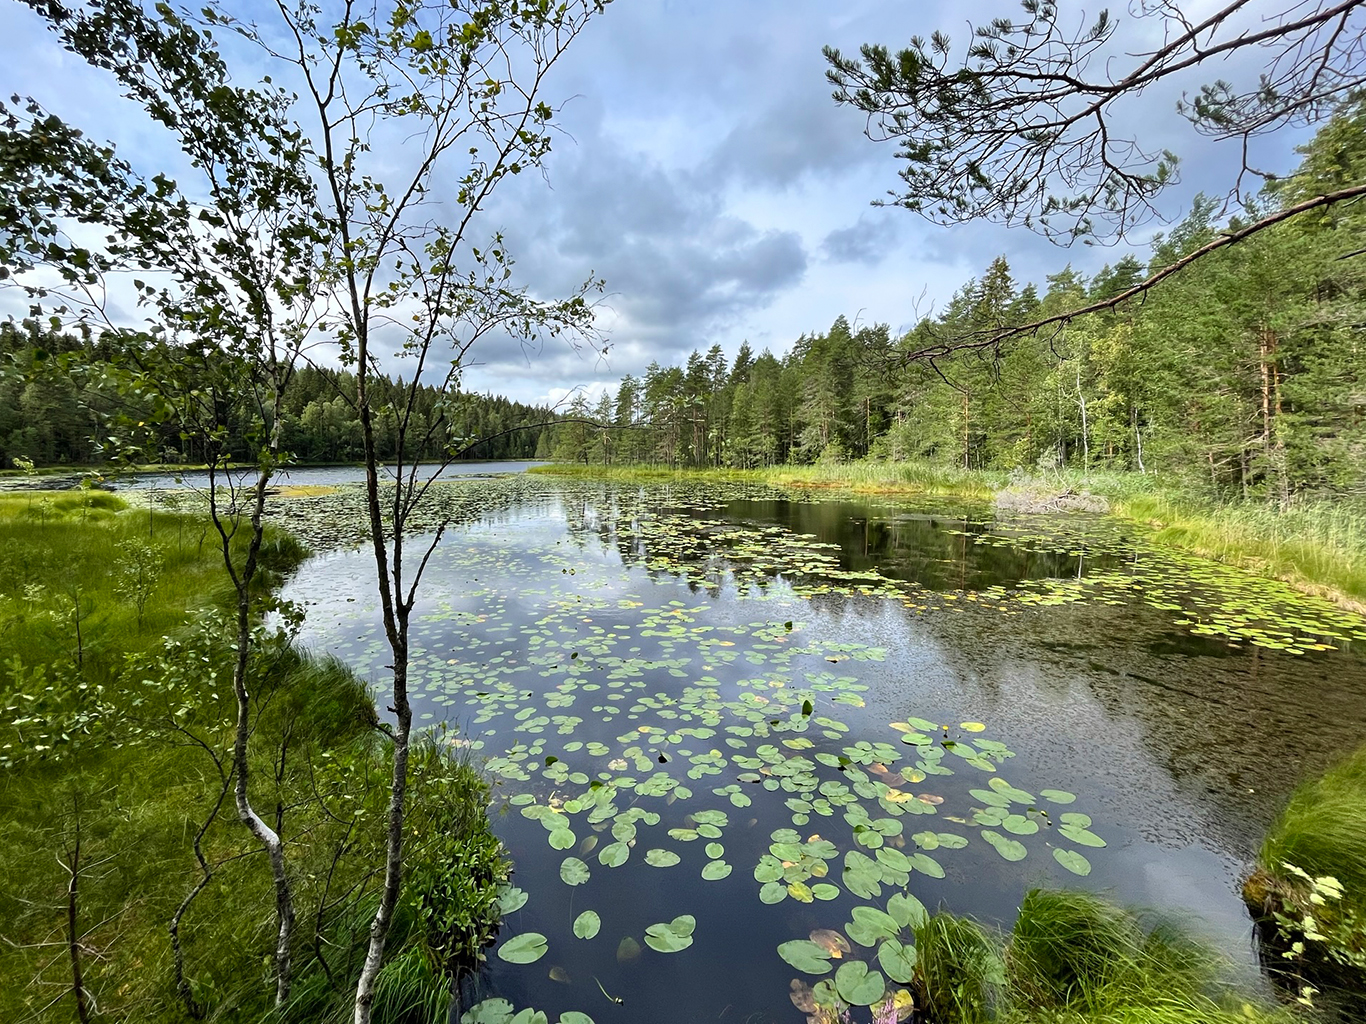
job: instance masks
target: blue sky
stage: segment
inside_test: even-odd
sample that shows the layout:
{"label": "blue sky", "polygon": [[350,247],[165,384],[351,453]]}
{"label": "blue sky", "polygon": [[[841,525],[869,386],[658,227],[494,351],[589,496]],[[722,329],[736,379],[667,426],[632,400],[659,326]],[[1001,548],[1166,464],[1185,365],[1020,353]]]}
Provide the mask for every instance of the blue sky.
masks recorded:
{"label": "blue sky", "polygon": [[[504,232],[524,283],[543,297],[562,293],[593,272],[608,282],[599,320],[612,345],[607,361],[576,355],[555,340],[535,354],[495,342],[478,351],[465,385],[525,400],[557,399],[574,386],[596,392],[655,360],[668,364],[717,342],[731,355],[743,341],[782,352],[800,333],[824,330],[838,315],[907,329],[1003,253],[1020,281],[1041,280],[1070,262],[1089,274],[1127,249],[1058,249],[1026,231],[987,224],[935,227],[905,211],[869,206],[897,182],[893,149],[867,141],[859,113],[832,103],[821,45],[853,52],[865,41],[897,46],[940,27],[961,40],[967,23],[1019,10],[1014,4],[845,0],[616,0],[573,46],[547,83],[547,99],[563,102],[562,135],[547,162],[547,174],[508,179],[487,211],[485,230]],[[0,90],[32,96],[97,137],[110,137],[139,168],[184,169],[167,140],[99,74],[59,49],[28,9],[11,2],[0,6]],[[1245,78],[1237,65],[1225,65],[1134,98],[1122,114],[1150,147],[1170,146],[1183,157],[1182,183],[1162,201],[1169,220],[1180,219],[1197,189],[1222,195],[1230,185],[1237,148],[1197,138],[1174,111],[1181,92],[1215,76]],[[1287,169],[1305,133],[1284,132],[1264,142],[1256,157],[1264,167]],[[1118,50],[1142,50],[1156,25],[1131,21],[1120,26]],[[1064,16],[1080,22],[1099,8],[1063,1]],[[13,294],[0,297],[0,312],[17,308]],[[1139,236],[1132,247],[1146,257],[1147,237]]]}

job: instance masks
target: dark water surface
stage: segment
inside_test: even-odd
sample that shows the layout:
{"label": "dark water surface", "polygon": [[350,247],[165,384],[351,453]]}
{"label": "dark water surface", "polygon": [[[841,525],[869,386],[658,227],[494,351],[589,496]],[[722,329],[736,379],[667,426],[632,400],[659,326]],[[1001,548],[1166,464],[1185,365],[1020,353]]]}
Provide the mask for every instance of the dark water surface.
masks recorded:
{"label": "dark water surface", "polygon": [[[496,997],[558,1017],[575,1010],[597,1021],[802,1021],[788,997],[791,979],[817,982],[779,957],[777,946],[823,928],[845,931],[857,905],[886,909],[894,892],[1009,927],[1023,890],[1041,884],[1083,887],[1179,916],[1211,939],[1249,980],[1255,979],[1248,924],[1236,886],[1280,804],[1299,780],[1366,739],[1366,627],[1262,580],[1144,550],[1105,519],[995,520],[989,509],[848,500],[819,501],[745,488],[622,488],[522,478],[452,484],[444,499],[457,523],[434,554],[415,615],[413,684],[421,723],[451,722],[487,762],[495,787],[495,825],[516,864],[513,884],[522,892],[470,1000]],[[342,547],[311,559],[285,593],[307,605],[306,643],[340,655],[382,688],[387,660],[366,552]],[[314,540],[335,535],[336,499],[289,502],[290,525],[316,522]],[[647,928],[693,916],[692,944],[667,953],[647,945]],[[532,963],[509,963],[500,955],[529,933],[544,937],[547,951]],[[601,929],[590,939],[573,934],[582,912],[597,913]],[[876,949],[855,944],[848,956],[883,972]]]}

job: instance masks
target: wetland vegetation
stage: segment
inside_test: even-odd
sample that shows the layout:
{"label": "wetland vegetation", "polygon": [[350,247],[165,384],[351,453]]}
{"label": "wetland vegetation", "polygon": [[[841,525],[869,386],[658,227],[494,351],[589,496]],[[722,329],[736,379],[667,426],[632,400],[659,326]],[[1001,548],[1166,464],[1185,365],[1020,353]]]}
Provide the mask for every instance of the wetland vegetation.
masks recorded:
{"label": "wetland vegetation", "polygon": [[[1347,1023],[1366,1014],[1366,661],[1362,322],[1366,80],[1333,64],[1360,51],[1349,3],[1255,38],[1316,60],[1247,98],[1210,86],[1188,116],[1223,133],[1296,88],[1287,111],[1316,120],[1292,174],[1274,178],[1233,217],[1202,197],[1177,228],[1087,277],[1070,266],[1021,284],[1004,256],[905,332],[842,317],[779,352],[711,347],[558,409],[461,391],[477,345],[496,339],[527,352],[551,337],[605,356],[592,273],[557,300],[515,283],[508,246],[480,219],[498,182],[542,165],[560,126],[540,87],[603,0],[396,3],[368,22],[353,5],[276,5],[263,27],[212,1],[197,11],[125,1],[32,3],[43,28],[165,137],[129,158],[28,98],[0,105],[0,287],[28,312],[0,323],[0,461],[20,486],[59,464],[200,466],[108,494],[88,474],[73,491],[0,494],[0,939],[0,1017],[30,1024],[77,1020],[396,1024],[594,1024],[710,1020],[725,1024]],[[1002,214],[1072,241],[1110,224],[1118,240],[1173,173],[1168,156],[1082,184],[1064,155],[1069,196],[1027,197],[995,155],[1060,144],[1071,128],[992,137],[994,116],[1036,125],[1020,82],[1076,83],[1111,22],[1068,42],[1052,4],[1026,4],[1027,20],[979,27],[968,75],[945,74],[949,40],[824,55],[837,96],[905,143],[902,205],[954,220]],[[1158,77],[1243,4],[1194,29],[1172,5],[1134,8],[1175,34],[1144,66]],[[558,461],[547,473],[449,474],[467,456]],[[355,462],[357,470],[281,477],[302,464]],[[950,135],[918,137],[923,114]]]}

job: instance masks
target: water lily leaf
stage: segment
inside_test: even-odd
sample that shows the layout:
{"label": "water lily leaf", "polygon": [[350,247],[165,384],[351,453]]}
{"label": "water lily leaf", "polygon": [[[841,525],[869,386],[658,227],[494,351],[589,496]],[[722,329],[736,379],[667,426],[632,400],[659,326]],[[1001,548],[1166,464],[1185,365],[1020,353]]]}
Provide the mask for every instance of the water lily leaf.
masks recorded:
{"label": "water lily leaf", "polygon": [[912,854],[910,859],[915,870],[934,878],[941,879],[945,877],[944,869],[936,860],[921,852]]}
{"label": "water lily leaf", "polygon": [[521,1011],[511,1018],[510,1024],[548,1024],[548,1016],[542,1011],[536,1010],[532,1008],[526,1008]]}
{"label": "water lily leaf", "polygon": [[879,964],[889,978],[902,984],[910,984],[914,975],[917,959],[915,947],[903,944],[895,939],[888,939],[879,946],[877,956]]}
{"label": "water lily leaf", "polygon": [[1006,831],[1016,835],[1030,835],[1039,832],[1039,825],[1035,820],[1019,814],[1010,814],[1001,823]]}
{"label": "water lily leaf", "polygon": [[847,923],[845,929],[850,939],[868,948],[876,946],[880,940],[896,937],[901,927],[897,921],[887,913],[872,907],[858,906],[852,910],[853,921]]}
{"label": "water lily leaf", "polygon": [[576,886],[587,882],[591,874],[586,863],[576,857],[568,857],[561,864],[559,873],[562,881],[571,886]]}
{"label": "water lily leaf", "polygon": [[695,928],[695,919],[690,915],[682,915],[671,922],[649,925],[646,930],[645,943],[658,952],[667,953],[678,952],[692,945],[693,940],[692,935]]}
{"label": "water lily leaf", "polygon": [[885,982],[881,973],[869,971],[866,964],[860,961],[850,961],[841,965],[835,975],[835,988],[841,998],[849,1004],[859,1006],[870,1006],[882,1000],[885,990]]}
{"label": "water lily leaf", "polygon": [[660,848],[655,848],[648,851],[645,856],[645,862],[651,866],[661,868],[675,866],[682,860],[677,853]]}
{"label": "water lily leaf", "polygon": [[809,936],[810,940],[824,948],[832,959],[841,959],[843,955],[852,951],[849,941],[838,931],[831,929],[814,929]]}
{"label": "water lily leaf", "polygon": [[773,881],[762,884],[759,893],[760,902],[770,905],[781,902],[788,897],[788,890],[786,885],[779,881]]}
{"label": "water lily leaf", "polygon": [[709,842],[704,849],[707,857],[714,860],[721,859],[724,855],[724,847],[721,843],[715,842]]}
{"label": "water lily leaf", "polygon": [[560,1015],[559,1024],[596,1024],[589,1015],[580,1011],[568,1011]]}
{"label": "water lily leaf", "polygon": [[629,859],[630,847],[625,842],[616,842],[603,847],[599,852],[598,857],[601,864],[608,867],[619,867]]}
{"label": "water lily leaf", "polygon": [[777,951],[784,961],[797,970],[814,975],[826,974],[831,968],[830,959],[832,954],[826,947],[811,940],[792,940],[778,945]]}
{"label": "water lily leaf", "polygon": [[838,887],[829,883],[817,883],[810,888],[815,899],[826,901],[830,901],[838,898],[840,891]]}
{"label": "water lily leaf", "polygon": [[704,880],[712,881],[724,879],[730,875],[732,871],[732,866],[728,863],[719,859],[708,862],[702,869],[701,876]]}
{"label": "water lily leaf", "polygon": [[1101,848],[1107,845],[1104,839],[1080,825],[1064,824],[1058,828],[1058,832],[1066,838],[1078,844],[1090,847]]}
{"label": "water lily leaf", "polygon": [[563,984],[571,984],[572,980],[567,970],[561,966],[557,965],[551,967],[548,975],[550,979]]}
{"label": "water lily leaf", "polygon": [[983,830],[981,834],[984,839],[993,846],[1001,857],[1008,861],[1018,861],[1024,859],[1027,854],[1027,849],[1020,843],[992,830]]}
{"label": "water lily leaf", "polygon": [[1050,789],[1042,789],[1039,794],[1046,800],[1055,804],[1064,805],[1073,803],[1076,799],[1076,795],[1072,793],[1065,791]]}
{"label": "water lily leaf", "polygon": [[553,849],[560,850],[566,850],[572,848],[575,844],[577,840],[573,832],[565,828],[561,828],[549,833],[549,844]]}
{"label": "water lily leaf", "polygon": [[593,939],[598,933],[602,924],[599,916],[595,911],[587,910],[579,914],[573,924],[573,934],[579,939]]}
{"label": "water lily leaf", "polygon": [[1034,796],[1026,791],[1021,790],[1013,786],[998,776],[988,781],[990,788],[1013,802],[1030,805],[1036,802]]}
{"label": "water lily leaf", "polygon": [[513,1017],[513,1005],[503,998],[491,998],[474,1005],[461,1016],[459,1024],[510,1024]]}
{"label": "water lily leaf", "polygon": [[528,964],[539,960],[548,950],[548,941],[543,934],[528,932],[511,937],[498,948],[498,956],[505,961],[516,964]]}
{"label": "water lily leaf", "polygon": [[508,887],[500,892],[498,900],[498,906],[501,914],[508,915],[518,910],[528,902],[529,895],[526,891],[516,887]]}
{"label": "water lily leaf", "polygon": [[754,879],[761,883],[768,883],[775,882],[783,877],[784,870],[781,862],[770,854],[764,854],[760,859],[753,872]]}
{"label": "water lily leaf", "polygon": [[1066,869],[1074,874],[1084,877],[1089,875],[1092,869],[1089,860],[1079,852],[1062,848],[1054,848],[1052,852],[1055,860]]}
{"label": "water lily leaf", "polygon": [[[964,722],[960,724],[960,728],[967,732],[974,733],[979,733],[984,731],[986,727],[985,724],[978,722]],[[899,981],[900,979],[893,979]]]}
{"label": "water lily leaf", "polygon": [[618,946],[616,955],[619,962],[625,962],[636,959],[641,953],[641,945],[631,936],[626,936],[620,942]]}
{"label": "water lily leaf", "polygon": [[890,899],[887,906],[888,915],[902,928],[917,928],[928,920],[929,915],[927,910],[921,901],[913,895],[908,893],[896,893]]}

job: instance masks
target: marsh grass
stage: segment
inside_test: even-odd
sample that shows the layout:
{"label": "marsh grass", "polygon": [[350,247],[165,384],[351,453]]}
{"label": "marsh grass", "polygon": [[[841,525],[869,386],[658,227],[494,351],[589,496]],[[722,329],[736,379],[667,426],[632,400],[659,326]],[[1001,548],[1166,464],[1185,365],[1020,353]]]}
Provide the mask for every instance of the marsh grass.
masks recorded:
{"label": "marsh grass", "polygon": [[1366,914],[1366,745],[1316,779],[1300,785],[1264,840],[1259,856],[1259,864],[1266,871],[1288,883],[1293,881],[1281,867],[1288,862],[1315,876],[1332,876],[1342,883],[1344,905]]}
{"label": "marsh grass", "polygon": [[930,916],[915,928],[915,945],[917,953],[916,985],[919,1004],[926,1009],[932,1020],[945,1024],[984,1024],[995,1019],[995,1012],[1003,994],[1005,974],[998,938],[971,919],[940,911]]}
{"label": "marsh grass", "polygon": [[1275,1024],[1292,1024],[1302,1018],[1220,986],[1217,958],[1168,922],[1154,921],[1089,893],[1038,889],[1027,892],[1009,937],[941,910],[916,929],[918,1001],[931,1024]]}
{"label": "marsh grass", "polygon": [[[233,811],[223,753],[231,747],[235,709],[231,680],[233,630],[223,611],[231,595],[216,534],[202,517],[126,508],[118,496],[88,491],[0,495],[0,783],[0,932],[0,1020],[56,1024],[75,1018],[67,946],[64,867],[79,837],[84,865],[78,919],[88,993],[110,1020],[180,1021],[189,1015],[175,984],[168,922],[203,876],[195,856],[196,836],[213,875],[179,921],[188,986],[206,1021],[261,1021],[272,1017],[270,967],[275,927],[270,871]],[[391,753],[366,686],[341,661],[308,657],[282,635],[262,627],[251,656],[253,791],[285,839],[299,916],[295,957],[298,996],[310,1004],[291,1021],[349,1020],[380,865]],[[411,885],[378,994],[377,1024],[426,1024],[444,1020],[450,992],[420,922],[421,893]],[[485,838],[492,862],[501,864],[501,848],[488,831],[485,784],[471,767],[433,748],[413,761],[412,819],[453,823]],[[266,570],[261,596],[306,556],[306,548],[287,535],[269,530],[261,555]],[[427,873],[446,880],[453,892],[478,894],[474,910],[497,902],[488,878],[466,879],[461,862],[448,861]],[[447,846],[414,843],[408,864],[414,878],[423,873],[422,857],[450,854]],[[481,944],[490,921],[464,919]]]}

